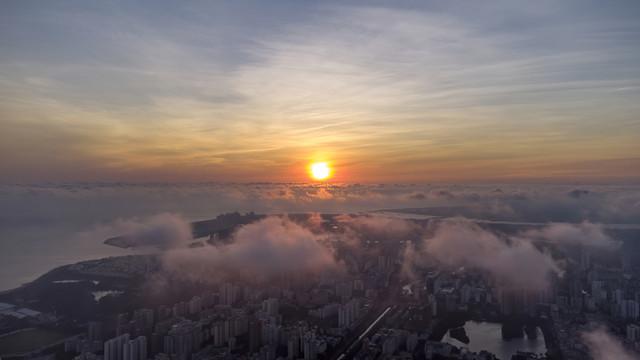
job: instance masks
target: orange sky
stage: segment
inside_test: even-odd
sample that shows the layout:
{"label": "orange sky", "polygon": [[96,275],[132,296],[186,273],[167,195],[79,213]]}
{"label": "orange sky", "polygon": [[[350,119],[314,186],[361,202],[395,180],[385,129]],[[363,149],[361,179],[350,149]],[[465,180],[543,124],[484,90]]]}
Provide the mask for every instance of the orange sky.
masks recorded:
{"label": "orange sky", "polygon": [[334,182],[489,182],[573,181],[637,183],[640,179],[640,76],[637,7],[604,8],[597,2],[568,1],[560,6],[520,3],[513,5],[469,2],[458,5],[411,2],[373,6],[364,1],[345,6],[338,2],[292,4],[278,1],[268,8],[263,4],[204,4],[190,8],[171,3],[151,8],[129,3],[89,4],[78,12],[71,3],[44,2],[34,8],[22,3],[0,3],[0,13],[4,14],[0,36],[0,181],[309,181],[307,166],[315,160],[331,162]]}

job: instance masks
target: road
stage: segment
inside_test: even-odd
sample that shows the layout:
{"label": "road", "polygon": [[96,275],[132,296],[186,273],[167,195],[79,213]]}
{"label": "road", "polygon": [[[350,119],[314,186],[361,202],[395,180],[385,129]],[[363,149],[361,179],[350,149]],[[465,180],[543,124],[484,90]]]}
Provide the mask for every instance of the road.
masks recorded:
{"label": "road", "polygon": [[366,318],[352,331],[345,337],[340,346],[330,353],[328,354],[327,359],[331,359],[333,360],[345,358],[345,356],[341,356],[356,350],[361,341],[367,334],[376,330],[382,325],[383,318],[391,311],[392,307],[391,301],[385,301],[377,304],[373,310],[372,308]]}

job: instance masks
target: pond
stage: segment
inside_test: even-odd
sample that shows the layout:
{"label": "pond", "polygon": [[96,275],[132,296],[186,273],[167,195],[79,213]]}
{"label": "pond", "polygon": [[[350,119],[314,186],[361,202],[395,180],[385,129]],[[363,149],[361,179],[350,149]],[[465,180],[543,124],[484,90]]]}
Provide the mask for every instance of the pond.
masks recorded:
{"label": "pond", "polygon": [[502,340],[501,324],[471,321],[467,321],[464,326],[466,333],[470,340],[469,344],[465,344],[451,337],[447,331],[441,342],[446,342],[458,347],[466,347],[473,352],[478,352],[482,350],[488,351],[494,354],[501,360],[509,360],[518,350],[546,354],[546,348],[542,332],[540,328],[536,328],[537,334],[537,339],[530,339],[526,337],[507,340]]}

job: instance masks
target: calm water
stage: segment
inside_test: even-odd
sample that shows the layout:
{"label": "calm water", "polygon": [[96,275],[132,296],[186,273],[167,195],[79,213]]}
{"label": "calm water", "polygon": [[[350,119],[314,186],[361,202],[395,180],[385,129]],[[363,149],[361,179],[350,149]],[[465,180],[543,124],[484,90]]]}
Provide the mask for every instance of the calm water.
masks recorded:
{"label": "calm water", "polygon": [[11,289],[33,280],[55,267],[71,264],[81,261],[106,257],[144,253],[144,250],[137,250],[123,249],[103,244],[104,238],[87,239],[79,238],[74,231],[59,227],[50,226],[44,227],[38,225],[31,228],[24,228],[12,229],[0,228],[0,291]]}
{"label": "calm water", "polygon": [[522,338],[512,339],[508,341],[502,339],[501,324],[471,321],[467,321],[464,326],[466,333],[470,340],[469,344],[465,344],[449,336],[449,332],[443,337],[442,342],[446,342],[459,347],[467,347],[470,351],[477,352],[485,350],[495,354],[501,360],[509,360],[518,350],[539,353],[545,353],[546,349],[542,331],[537,327],[537,339]]}

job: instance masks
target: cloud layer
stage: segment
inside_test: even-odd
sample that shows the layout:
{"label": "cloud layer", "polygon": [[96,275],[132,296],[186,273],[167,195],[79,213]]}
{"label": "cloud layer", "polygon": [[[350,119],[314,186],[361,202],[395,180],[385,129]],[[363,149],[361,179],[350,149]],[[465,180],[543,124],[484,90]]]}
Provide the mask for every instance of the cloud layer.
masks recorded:
{"label": "cloud layer", "polygon": [[548,287],[551,273],[560,274],[567,259],[554,259],[546,249],[552,244],[559,244],[593,246],[604,248],[611,248],[618,245],[604,233],[601,226],[585,222],[581,224],[553,223],[536,230],[530,230],[507,236],[483,228],[469,219],[461,218],[450,218],[436,224],[432,235],[425,236],[423,242],[414,243],[406,248],[403,257],[404,270],[411,276],[416,266],[432,266],[434,262],[452,267],[464,266],[486,271],[496,280],[506,286],[520,288],[540,289]]}
{"label": "cloud layer", "polygon": [[631,360],[638,359],[638,357],[627,350],[623,346],[619,341],[607,332],[604,328],[601,328],[593,331],[583,333],[582,335],[593,359],[598,360]]}
{"label": "cloud layer", "polygon": [[[559,222],[578,223],[585,222],[608,224],[640,224],[640,189],[636,186],[617,186],[595,185],[580,187],[589,191],[587,195],[578,197],[570,196],[574,186],[548,185],[472,186],[464,185],[394,184],[335,184],[291,183],[247,183],[243,184],[203,183],[67,183],[21,184],[0,183],[0,218],[10,219],[12,223],[21,223],[27,219],[63,221],[71,219],[81,226],[99,221],[106,223],[122,218],[154,215],[160,213],[178,213],[187,219],[200,220],[214,217],[218,214],[234,211],[264,213],[320,212],[337,214],[400,208],[421,210],[415,214],[458,216],[470,218],[539,223]],[[446,212],[438,208],[449,208]]]}
{"label": "cloud layer", "polygon": [[481,228],[477,225],[461,219],[452,219],[438,224],[433,237],[425,239],[425,243],[407,247],[403,256],[405,269],[411,270],[414,266],[432,266],[437,263],[455,267],[463,266],[487,271],[498,282],[510,287],[538,289],[545,288],[548,284],[550,273],[559,271],[559,267],[551,256],[534,247],[532,243],[524,240],[506,239],[501,239],[495,234]]}
{"label": "cloud layer", "polygon": [[601,225],[584,222],[584,223],[577,225],[562,223],[552,224],[540,230],[532,230],[525,233],[524,236],[533,240],[538,240],[557,243],[604,247],[613,245],[612,239],[604,233]]}
{"label": "cloud layer", "polygon": [[[182,248],[168,251],[165,256],[165,268],[170,274],[198,281],[217,281],[228,275],[248,277],[271,276],[287,273],[301,273],[325,270],[343,270],[351,257],[373,256],[383,249],[388,255],[393,255],[393,249],[400,249],[398,260],[406,275],[413,276],[416,269],[440,265],[452,268],[464,267],[485,272],[498,283],[506,287],[537,290],[548,287],[551,273],[561,274],[567,259],[554,259],[546,250],[548,243],[597,246],[610,246],[612,242],[602,231],[600,227],[587,223],[577,225],[565,224],[552,224],[539,230],[521,232],[512,236],[501,235],[483,228],[468,219],[454,218],[441,221],[431,221],[424,227],[413,221],[379,215],[371,216],[338,215],[333,218],[334,223],[340,225],[333,230],[323,226],[322,219],[316,214],[301,222],[293,222],[287,217],[271,216],[257,222],[243,226],[233,234],[231,244],[215,246],[207,245],[193,249]],[[375,247],[365,246],[364,243],[376,243]]]}
{"label": "cloud layer", "polygon": [[192,230],[190,224],[179,216],[174,214],[165,213],[145,218],[118,219],[110,225],[99,225],[92,230],[81,233],[78,236],[89,241],[99,239],[105,239],[113,237],[124,236],[136,246],[154,246],[164,248],[170,248],[184,246],[188,244],[192,239]]}
{"label": "cloud layer", "polygon": [[243,226],[232,236],[232,243],[221,247],[208,245],[198,248],[169,250],[164,257],[165,269],[173,275],[193,280],[209,282],[215,282],[227,276],[251,279],[274,276],[289,273],[302,274],[308,272],[327,270],[337,270],[340,265],[334,258],[332,249],[322,245],[318,240],[324,239],[306,228],[285,218],[275,217],[268,217],[257,222]]}
{"label": "cloud layer", "polygon": [[119,1],[110,3],[40,2],[34,8],[21,2],[0,4],[0,41],[4,45],[0,57],[0,169],[0,181],[120,181],[306,181],[305,167],[319,156],[335,163],[337,181],[476,181],[585,180],[634,182],[639,178],[638,109],[638,5],[627,0],[612,8],[595,1],[570,0],[560,5],[550,1],[531,3],[488,2],[472,3],[403,1],[391,4],[379,2],[269,2],[198,3],[188,7],[170,3],[149,5]]}
{"label": "cloud layer", "polygon": [[[5,276],[0,276],[0,284],[11,287],[34,278],[55,266],[120,253],[101,244],[106,238],[126,234],[129,229],[143,228],[148,220],[159,214],[177,214],[187,222],[214,218],[219,214],[237,211],[243,213],[253,211],[259,214],[294,214],[299,213],[354,214],[385,209],[414,209],[401,213],[376,213],[403,217],[456,216],[485,221],[506,221],[532,223],[542,226],[550,223],[573,223],[569,225],[556,224],[545,230],[539,229],[522,237],[533,240],[555,236],[562,238],[590,238],[589,243],[601,243],[605,238],[599,232],[611,236],[614,227],[640,227],[640,189],[636,186],[588,185],[513,185],[487,186],[408,184],[362,184],[248,183],[244,184],[200,183],[62,183],[20,184],[0,183],[0,231],[3,243]],[[385,223],[385,219],[371,216],[367,219],[356,219],[344,231],[365,233],[378,240],[388,235],[391,239],[417,239],[422,229],[415,229],[414,225],[388,224],[387,228],[408,231],[395,233],[381,231],[375,226]],[[24,258],[26,244],[31,248],[43,250],[28,252],[28,262]],[[570,195],[573,189],[588,190],[577,197]],[[18,280],[12,273],[30,274]],[[305,224],[316,236],[318,229]],[[322,192],[322,197],[312,196]]]}

